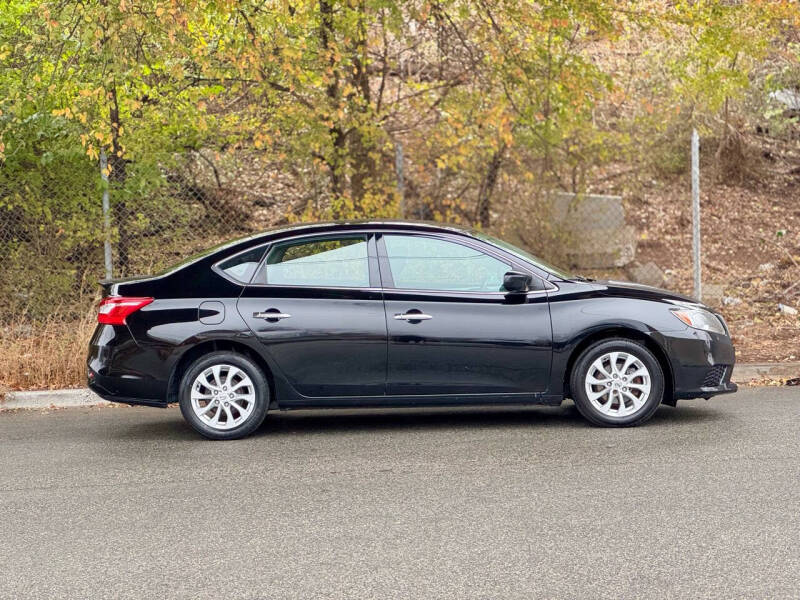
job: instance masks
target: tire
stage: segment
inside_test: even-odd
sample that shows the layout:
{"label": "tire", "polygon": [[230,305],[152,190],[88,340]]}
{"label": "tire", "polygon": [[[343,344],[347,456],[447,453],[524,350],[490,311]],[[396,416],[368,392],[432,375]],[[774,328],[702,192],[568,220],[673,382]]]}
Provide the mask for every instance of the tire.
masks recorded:
{"label": "tire", "polygon": [[181,380],[179,394],[179,405],[184,418],[198,433],[210,439],[219,440],[239,439],[253,433],[264,421],[269,407],[270,393],[267,380],[261,369],[250,358],[238,353],[227,351],[216,351],[203,356],[190,365]]}
{"label": "tire", "polygon": [[609,427],[625,427],[638,425],[651,418],[662,402],[665,387],[663,371],[657,359],[643,344],[624,338],[614,338],[601,341],[584,350],[574,364],[570,377],[570,389],[573,400],[580,414],[594,425]]}

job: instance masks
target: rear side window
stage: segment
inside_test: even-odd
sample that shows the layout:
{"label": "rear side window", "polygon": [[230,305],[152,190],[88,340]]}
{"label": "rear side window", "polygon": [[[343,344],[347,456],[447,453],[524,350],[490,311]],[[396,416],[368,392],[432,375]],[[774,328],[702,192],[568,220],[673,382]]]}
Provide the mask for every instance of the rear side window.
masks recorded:
{"label": "rear side window", "polygon": [[217,268],[231,278],[241,283],[246,284],[250,282],[263,256],[266,246],[262,245],[238,254],[217,264]]}
{"label": "rear side window", "polygon": [[349,236],[336,238],[319,238],[276,244],[269,252],[265,262],[255,279],[254,283],[274,285],[331,287],[369,287],[369,272],[366,236]]}

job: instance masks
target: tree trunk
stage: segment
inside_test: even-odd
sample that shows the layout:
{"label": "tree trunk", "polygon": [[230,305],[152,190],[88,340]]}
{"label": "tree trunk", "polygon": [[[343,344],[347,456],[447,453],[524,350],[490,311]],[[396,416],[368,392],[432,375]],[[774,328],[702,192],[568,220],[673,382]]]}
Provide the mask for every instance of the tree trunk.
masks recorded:
{"label": "tree trunk", "polygon": [[484,229],[488,229],[491,223],[491,204],[492,196],[502,164],[502,162],[506,149],[506,145],[502,144],[494,153],[490,160],[486,174],[481,184],[478,196],[476,215],[476,219],[479,225]]}
{"label": "tree trunk", "polygon": [[344,189],[342,167],[345,144],[345,138],[342,128],[338,123],[336,115],[339,99],[339,74],[331,45],[332,40],[335,34],[333,18],[333,7],[330,0],[319,0],[321,20],[319,32],[321,49],[329,54],[328,60],[333,74],[332,81],[325,87],[330,110],[329,121],[334,124],[329,127],[329,135],[331,139],[333,151],[331,156],[326,158],[326,164],[329,170],[331,190],[332,196],[337,197],[342,196]]}
{"label": "tree trunk", "polygon": [[[361,208],[363,199],[368,190],[376,172],[375,160],[371,152],[372,142],[366,138],[361,131],[353,130],[350,139],[350,159],[352,167],[351,190],[353,200],[356,211]],[[352,54],[354,69],[354,74],[352,80],[353,87],[361,97],[361,107],[360,111],[365,121],[368,116],[368,108],[371,103],[371,96],[368,73],[365,62],[367,55],[367,35],[365,23],[365,7],[363,1],[358,4],[357,10],[359,15],[358,33],[352,47]]]}

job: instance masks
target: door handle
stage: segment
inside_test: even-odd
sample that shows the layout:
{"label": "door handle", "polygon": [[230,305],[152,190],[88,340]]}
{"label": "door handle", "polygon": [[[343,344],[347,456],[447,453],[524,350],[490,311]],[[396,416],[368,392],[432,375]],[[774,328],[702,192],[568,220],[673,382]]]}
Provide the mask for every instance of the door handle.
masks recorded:
{"label": "door handle", "polygon": [[433,318],[433,316],[419,312],[417,313],[413,313],[395,314],[394,317],[395,320],[420,321],[429,320]]}
{"label": "door handle", "polygon": [[292,316],[287,313],[282,313],[275,309],[271,309],[263,312],[254,312],[252,317],[273,321],[277,321],[283,319],[289,318]]}

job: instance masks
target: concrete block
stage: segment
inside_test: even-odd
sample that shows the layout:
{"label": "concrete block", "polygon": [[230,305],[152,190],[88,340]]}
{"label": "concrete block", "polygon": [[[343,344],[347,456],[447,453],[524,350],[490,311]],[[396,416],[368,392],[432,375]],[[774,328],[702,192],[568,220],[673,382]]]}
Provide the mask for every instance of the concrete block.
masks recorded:
{"label": "concrete block", "polygon": [[623,267],[634,260],[636,248],[636,229],[625,224],[625,212],[622,198],[618,196],[594,195],[581,195],[559,192],[550,195],[550,207],[552,224],[564,246],[563,252],[572,266],[579,269],[598,269]]}

